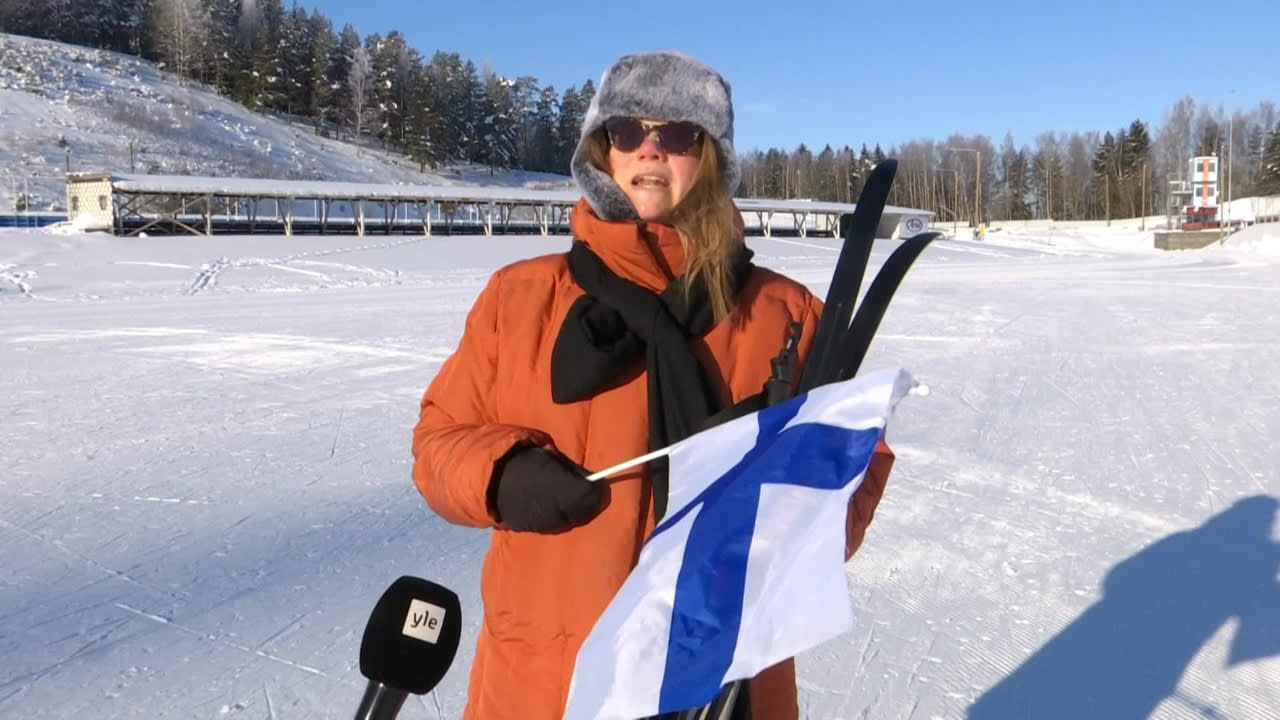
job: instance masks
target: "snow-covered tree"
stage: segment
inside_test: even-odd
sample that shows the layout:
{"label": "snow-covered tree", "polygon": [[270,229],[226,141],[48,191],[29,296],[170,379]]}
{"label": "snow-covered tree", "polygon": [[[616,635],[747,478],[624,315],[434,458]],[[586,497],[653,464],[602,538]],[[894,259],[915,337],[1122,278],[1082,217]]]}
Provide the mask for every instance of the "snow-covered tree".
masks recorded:
{"label": "snow-covered tree", "polygon": [[572,86],[565,90],[560,102],[556,138],[556,152],[554,158],[554,167],[548,169],[552,172],[568,174],[570,162],[580,136],[582,125],[587,107],[576,87]]}
{"label": "snow-covered tree", "polygon": [[405,143],[407,152],[412,159],[419,163],[420,171],[425,172],[427,167],[435,167],[445,158],[439,140],[443,135],[443,122],[436,108],[438,104],[432,82],[432,76],[427,67],[420,65],[413,70],[410,82],[410,96],[407,117]]}
{"label": "snow-covered tree", "polygon": [[1260,171],[1255,182],[1255,192],[1260,195],[1280,194],[1280,125],[1277,125],[1269,134],[1263,151]]}
{"label": "snow-covered tree", "polygon": [[334,35],[331,22],[317,11],[310,19],[312,44],[305,82],[309,85],[309,102],[308,113],[314,120],[317,132],[327,136],[328,129],[335,121],[334,104],[335,88],[330,78],[330,67],[337,40]]}
{"label": "snow-covered tree", "polygon": [[283,110],[290,114],[309,114],[312,104],[311,98],[312,90],[311,75],[315,38],[315,29],[307,12],[295,4],[291,10],[283,16],[279,35],[277,59],[280,74],[279,87],[279,101]]}
{"label": "snow-covered tree", "polygon": [[548,85],[539,90],[532,117],[528,120],[529,130],[529,139],[524,149],[522,166],[530,170],[545,172],[550,172],[555,164],[557,123],[558,119],[558,96],[554,86]]}

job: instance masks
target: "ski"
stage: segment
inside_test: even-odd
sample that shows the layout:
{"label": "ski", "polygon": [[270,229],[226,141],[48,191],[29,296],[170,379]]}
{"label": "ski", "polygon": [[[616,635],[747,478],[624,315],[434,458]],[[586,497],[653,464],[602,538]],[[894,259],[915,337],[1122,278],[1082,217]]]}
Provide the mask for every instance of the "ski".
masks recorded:
{"label": "ski", "polygon": [[892,298],[915,260],[932,241],[940,237],[942,233],[930,232],[920,234],[903,241],[901,245],[893,251],[877,273],[861,302],[846,333],[840,339],[833,374],[824,381],[831,382],[846,380],[854,377],[867,353]]}
{"label": "ski", "polygon": [[896,174],[897,159],[886,159],[871,170],[846,228],[840,254],[837,260],[802,381],[800,392],[805,392],[831,379],[839,337],[847,330],[859,292],[878,226]]}

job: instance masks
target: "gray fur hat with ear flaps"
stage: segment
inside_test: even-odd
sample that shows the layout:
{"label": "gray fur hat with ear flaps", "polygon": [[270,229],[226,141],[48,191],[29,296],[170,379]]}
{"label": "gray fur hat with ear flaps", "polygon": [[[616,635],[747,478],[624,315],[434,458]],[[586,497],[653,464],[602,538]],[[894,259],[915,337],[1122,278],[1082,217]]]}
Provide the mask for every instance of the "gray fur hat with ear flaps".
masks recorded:
{"label": "gray fur hat with ear flaps", "polygon": [[722,179],[730,195],[737,189],[742,173],[733,145],[733,109],[730,85],[719,73],[697,60],[675,51],[656,51],[625,55],[606,70],[584,118],[582,133],[571,161],[571,172],[596,214],[604,220],[633,220],[637,214],[630,201],[610,175],[590,164],[587,151],[587,139],[613,117],[651,118],[673,122],[693,122],[707,131],[719,149]]}

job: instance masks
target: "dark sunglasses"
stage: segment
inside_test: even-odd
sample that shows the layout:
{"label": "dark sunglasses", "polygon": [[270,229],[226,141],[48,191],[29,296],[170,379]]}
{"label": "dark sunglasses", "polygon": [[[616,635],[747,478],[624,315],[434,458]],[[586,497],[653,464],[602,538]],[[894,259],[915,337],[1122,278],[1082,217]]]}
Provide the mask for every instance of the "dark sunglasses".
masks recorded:
{"label": "dark sunglasses", "polygon": [[654,123],[646,123],[636,118],[625,117],[611,119],[604,124],[612,146],[622,152],[632,152],[640,147],[650,132],[655,132],[658,146],[664,153],[680,155],[689,153],[700,139],[703,131],[698,125],[688,122]]}

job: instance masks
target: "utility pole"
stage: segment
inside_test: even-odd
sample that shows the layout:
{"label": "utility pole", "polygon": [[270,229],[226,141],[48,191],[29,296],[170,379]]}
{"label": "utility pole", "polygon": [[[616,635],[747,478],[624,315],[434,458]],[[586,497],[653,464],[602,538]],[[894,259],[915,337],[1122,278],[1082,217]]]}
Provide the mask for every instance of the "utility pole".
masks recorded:
{"label": "utility pole", "polygon": [[[1235,121],[1234,102],[1233,103],[1232,113],[1229,117],[1229,136],[1227,154],[1228,161],[1227,172],[1227,191],[1226,220],[1229,225],[1230,221],[1231,202],[1233,198],[1232,193],[1232,189],[1233,169],[1232,165],[1233,147],[1233,133]],[[1236,92],[1233,87],[1230,92],[1233,97]]]}
{"label": "utility pole", "polygon": [[1142,195],[1142,206],[1141,231],[1145,231],[1145,219],[1147,212],[1147,163],[1144,161],[1142,165],[1142,175],[1141,179]]}
{"label": "utility pole", "polygon": [[982,178],[981,165],[981,155],[980,151],[974,150],[977,159],[976,164],[976,186],[975,213],[979,225],[982,221],[982,187],[981,182]]}

